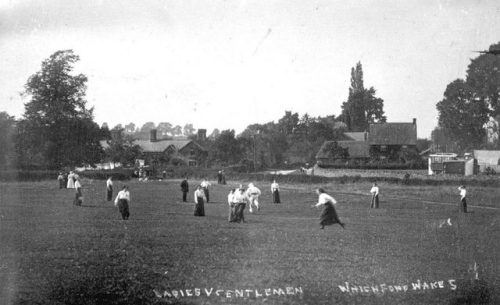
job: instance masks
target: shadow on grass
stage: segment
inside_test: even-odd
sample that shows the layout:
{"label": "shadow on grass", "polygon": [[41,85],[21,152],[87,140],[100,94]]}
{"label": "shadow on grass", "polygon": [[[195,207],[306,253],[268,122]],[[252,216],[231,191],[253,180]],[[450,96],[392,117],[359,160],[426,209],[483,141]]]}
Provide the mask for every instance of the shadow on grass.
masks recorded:
{"label": "shadow on grass", "polygon": [[482,280],[466,281],[465,280],[458,284],[458,288],[456,292],[457,296],[450,300],[449,305],[482,305],[491,304],[491,294],[489,286],[487,282]]}

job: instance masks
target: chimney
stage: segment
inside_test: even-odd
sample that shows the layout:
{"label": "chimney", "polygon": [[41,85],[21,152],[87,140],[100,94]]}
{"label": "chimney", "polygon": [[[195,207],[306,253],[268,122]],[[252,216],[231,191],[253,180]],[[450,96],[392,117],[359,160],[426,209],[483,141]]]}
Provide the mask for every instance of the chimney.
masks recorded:
{"label": "chimney", "polygon": [[202,141],[206,140],[206,134],[207,130],[205,129],[198,129],[198,132],[197,137],[198,141]]}
{"label": "chimney", "polygon": [[413,118],[413,125],[416,125],[416,118]]}
{"label": "chimney", "polygon": [[157,140],[157,130],[155,129],[151,129],[150,132],[150,142],[156,142]]}

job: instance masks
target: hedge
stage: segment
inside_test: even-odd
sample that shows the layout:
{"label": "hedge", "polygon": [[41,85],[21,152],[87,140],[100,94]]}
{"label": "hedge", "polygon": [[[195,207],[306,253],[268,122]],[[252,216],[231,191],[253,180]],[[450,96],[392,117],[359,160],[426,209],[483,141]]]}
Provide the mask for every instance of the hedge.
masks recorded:
{"label": "hedge", "polygon": [[[34,170],[30,171],[22,170],[11,170],[9,171],[0,171],[0,181],[6,182],[7,181],[31,181],[52,180],[56,180],[60,171],[54,170]],[[112,176],[114,180],[129,180],[132,176],[134,170],[119,169],[121,170],[92,170],[80,172],[77,172],[80,177],[84,178],[102,180],[106,179],[110,176]]]}

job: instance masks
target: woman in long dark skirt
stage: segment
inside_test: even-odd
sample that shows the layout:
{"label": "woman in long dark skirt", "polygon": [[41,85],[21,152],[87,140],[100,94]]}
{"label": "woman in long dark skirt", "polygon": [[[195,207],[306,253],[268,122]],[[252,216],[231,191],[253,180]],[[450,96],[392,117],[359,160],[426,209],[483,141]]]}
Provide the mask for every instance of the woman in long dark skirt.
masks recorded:
{"label": "woman in long dark skirt", "polygon": [[277,181],[275,180],[273,180],[273,183],[271,185],[271,190],[273,197],[273,203],[277,204],[281,203],[279,193],[279,184],[275,182]]}
{"label": "woman in long dark skirt", "polygon": [[322,205],[325,206],[320,216],[320,223],[321,229],[324,229],[324,226],[330,225],[337,224],[337,223],[344,228],[344,223],[342,223],[338,217],[337,213],[334,206],[337,203],[335,199],[329,195],[321,188],[320,188],[315,191],[319,196],[318,203],[311,207],[318,207]]}
{"label": "woman in long dark skirt", "polygon": [[130,194],[127,187],[126,184],[118,194],[114,202],[115,206],[118,206],[120,214],[122,215],[122,219],[127,221],[130,215],[129,210],[130,197]]}
{"label": "woman in long dark skirt", "polygon": [[196,204],[195,205],[194,216],[205,216],[204,206],[205,198],[205,194],[201,186],[198,186],[194,194],[194,200]]}

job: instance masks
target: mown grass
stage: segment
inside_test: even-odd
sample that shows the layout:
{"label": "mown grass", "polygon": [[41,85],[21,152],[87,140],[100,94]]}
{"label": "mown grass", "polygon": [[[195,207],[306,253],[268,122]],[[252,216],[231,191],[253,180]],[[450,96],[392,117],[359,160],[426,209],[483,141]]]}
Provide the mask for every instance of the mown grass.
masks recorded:
{"label": "mown grass", "polygon": [[[346,231],[335,225],[320,231],[317,218],[320,211],[309,207],[317,198],[311,184],[282,184],[282,205],[272,205],[268,185],[261,185],[263,210],[254,216],[246,212],[247,224],[232,224],[227,222],[226,194],[236,183],[213,187],[211,195],[212,202],[205,205],[206,217],[193,217],[193,203],[181,203],[180,181],[129,182],[132,199],[130,221],[122,221],[116,208],[110,203],[104,201],[104,181],[84,180],[84,207],[72,206],[72,190],[58,190],[56,181],[0,184],[1,288],[1,304],[299,304],[459,304],[481,300],[494,304],[500,303],[498,288],[500,282],[499,257],[499,210],[476,207],[471,214],[458,214],[456,206],[443,204],[457,202],[456,187],[404,186],[381,183],[381,210],[368,210],[370,183],[342,184],[331,183],[324,185],[339,202],[337,209],[340,216],[347,224]],[[304,294],[282,296],[231,298],[202,295],[198,297],[158,298],[154,292],[211,287],[215,289],[255,289],[301,287]],[[457,291],[450,288],[377,294],[369,293],[344,294],[338,287],[348,281],[352,285],[410,285],[418,280],[429,282],[456,279]],[[497,199],[500,192],[494,188],[473,188],[469,190],[471,204],[500,209]],[[479,280],[474,280],[475,274],[469,270],[475,261],[478,266]],[[451,217],[452,226],[440,226],[441,221]],[[420,202],[422,198],[437,203],[431,204]],[[115,182],[116,189],[121,186],[122,182]]]}

